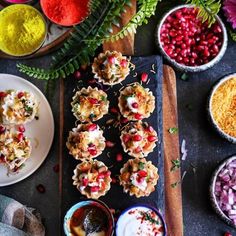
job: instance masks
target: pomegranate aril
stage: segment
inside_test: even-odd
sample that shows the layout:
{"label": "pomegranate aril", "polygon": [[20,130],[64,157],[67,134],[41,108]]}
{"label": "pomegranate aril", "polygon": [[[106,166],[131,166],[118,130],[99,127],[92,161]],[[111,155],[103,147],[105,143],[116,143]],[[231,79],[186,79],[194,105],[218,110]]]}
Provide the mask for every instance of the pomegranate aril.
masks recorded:
{"label": "pomegranate aril", "polygon": [[87,126],[87,131],[93,131],[97,129],[97,125],[95,124],[91,124]]}
{"label": "pomegranate aril", "polygon": [[82,186],[85,187],[87,186],[89,182],[87,178],[83,178],[82,181]]}
{"label": "pomegranate aril", "polygon": [[121,67],[123,67],[123,68],[127,67],[128,62],[126,61],[128,60],[122,59],[120,63]]}
{"label": "pomegranate aril", "polygon": [[109,171],[101,172],[103,173],[105,177],[109,177],[111,175],[111,171],[107,170]]}
{"label": "pomegranate aril", "polygon": [[81,72],[80,71],[76,71],[74,74],[74,76],[76,79],[80,79],[81,77]]}
{"label": "pomegranate aril", "polygon": [[113,113],[116,114],[119,112],[117,108],[113,107],[109,110]]}
{"label": "pomegranate aril", "polygon": [[141,141],[142,140],[142,136],[137,134],[133,136],[132,139],[134,141]]}
{"label": "pomegranate aril", "polygon": [[18,131],[22,133],[26,132],[25,131],[25,129],[24,125],[21,125],[18,127]]}
{"label": "pomegranate aril", "polygon": [[24,92],[19,92],[17,96],[19,99],[23,97],[24,96]]}
{"label": "pomegranate aril", "polygon": [[0,134],[1,134],[5,133],[6,129],[4,126],[0,125]]}
{"label": "pomegranate aril", "polygon": [[141,147],[137,147],[137,149],[136,147],[134,151],[136,152],[134,153],[139,153],[143,150],[142,149]]}
{"label": "pomegranate aril", "polygon": [[100,189],[100,187],[98,186],[92,186],[90,189],[91,192],[98,192]]}
{"label": "pomegranate aril", "polygon": [[226,236],[231,236],[233,235],[229,232],[227,232],[223,235]]}
{"label": "pomegranate aril", "polygon": [[114,64],[115,62],[115,57],[114,56],[110,56],[108,57],[108,61],[110,64]]}
{"label": "pomegranate aril", "polygon": [[109,147],[110,148],[115,146],[115,143],[110,141],[106,141],[106,147]]}
{"label": "pomegranate aril", "polygon": [[93,148],[88,148],[88,152],[93,156],[97,155],[97,150]]}
{"label": "pomegranate aril", "polygon": [[127,123],[129,120],[126,118],[122,118],[120,122],[123,124]]}
{"label": "pomegranate aril", "polygon": [[97,179],[104,179],[105,177],[106,176],[102,173],[98,173],[100,174],[97,176]]}
{"label": "pomegranate aril", "polygon": [[0,99],[6,97],[7,95],[8,94],[4,92],[0,92]]}
{"label": "pomegranate aril", "polygon": [[137,113],[134,115],[134,118],[138,120],[142,120],[143,118],[143,116],[141,114]]}
{"label": "pomegranate aril", "polygon": [[130,140],[130,135],[126,134],[125,133],[122,137],[123,142],[126,143]]}
{"label": "pomegranate aril", "polygon": [[148,138],[147,138],[149,142],[154,142],[158,139],[157,138],[156,136],[148,136]]}
{"label": "pomegranate aril", "polygon": [[23,133],[20,133],[17,135],[17,139],[20,141],[18,142],[22,142],[24,138],[24,137]]}
{"label": "pomegranate aril", "polygon": [[46,189],[45,188],[42,184],[40,184],[36,186],[37,191],[40,193],[45,193]]}
{"label": "pomegranate aril", "polygon": [[147,82],[148,78],[148,74],[146,73],[142,73],[141,76],[141,81],[145,83]]}
{"label": "pomegranate aril", "polygon": [[94,105],[99,103],[98,99],[94,98],[90,98],[88,99],[91,104]]}
{"label": "pomegranate aril", "polygon": [[116,160],[117,162],[121,162],[123,159],[123,158],[122,154],[118,153],[116,156]]}
{"label": "pomegranate aril", "polygon": [[146,177],[147,176],[147,172],[143,170],[139,170],[141,171],[138,171],[138,175],[141,177]]}
{"label": "pomegranate aril", "polygon": [[132,107],[136,109],[136,108],[140,107],[139,106],[137,102],[133,102],[135,103],[132,103]]}

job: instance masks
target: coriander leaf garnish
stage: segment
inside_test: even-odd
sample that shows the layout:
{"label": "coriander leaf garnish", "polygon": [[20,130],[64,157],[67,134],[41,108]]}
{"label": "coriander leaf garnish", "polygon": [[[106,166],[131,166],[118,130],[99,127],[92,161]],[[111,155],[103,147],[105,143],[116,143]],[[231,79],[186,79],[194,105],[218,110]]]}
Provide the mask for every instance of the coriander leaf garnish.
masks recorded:
{"label": "coriander leaf garnish", "polygon": [[175,159],[177,160],[171,160],[172,164],[171,171],[174,171],[180,168],[180,163],[181,163],[179,159]]}
{"label": "coriander leaf garnish", "polygon": [[144,169],[144,165],[146,165],[142,162],[138,162],[140,163],[137,165],[139,165],[139,169],[142,170]]}
{"label": "coriander leaf garnish", "polygon": [[145,220],[150,222],[154,224],[158,224],[159,226],[160,222],[159,221],[152,218],[150,214],[147,213],[149,212],[145,212],[141,211],[140,213],[144,218]]}
{"label": "coriander leaf garnish", "polygon": [[168,132],[172,134],[174,134],[178,133],[178,128],[176,127],[171,127],[173,128],[169,128]]}

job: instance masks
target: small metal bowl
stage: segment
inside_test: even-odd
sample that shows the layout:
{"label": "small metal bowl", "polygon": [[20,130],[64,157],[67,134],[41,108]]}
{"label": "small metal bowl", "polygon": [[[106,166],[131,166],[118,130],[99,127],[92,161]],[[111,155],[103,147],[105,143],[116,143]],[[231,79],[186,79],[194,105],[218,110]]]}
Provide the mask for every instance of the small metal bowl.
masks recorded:
{"label": "small metal bowl", "polygon": [[228,42],[228,38],[226,28],[220,17],[216,15],[216,19],[220,26],[222,30],[223,36],[223,41],[222,46],[217,56],[207,63],[199,66],[187,66],[179,63],[174,60],[175,59],[170,58],[164,50],[161,44],[160,34],[163,23],[166,21],[167,17],[177,10],[181,9],[182,8],[192,8],[195,6],[188,4],[184,4],[186,5],[178,5],[180,6],[174,8],[167,12],[161,20],[157,28],[156,37],[156,42],[161,52],[165,59],[177,69],[181,71],[188,72],[197,72],[204,71],[212,67],[219,62],[225,53],[227,46]]}
{"label": "small metal bowl", "polygon": [[236,77],[236,73],[232,74],[231,74],[224,77],[218,81],[217,82],[213,87],[211,91],[208,99],[207,110],[209,119],[211,123],[220,136],[228,140],[228,141],[236,144],[236,137],[231,136],[228,134],[227,134],[221,129],[220,128],[215,121],[215,120],[212,114],[211,109],[212,98],[215,92],[219,87],[221,85],[226,81],[234,77]]}
{"label": "small metal bowl", "polygon": [[101,201],[92,199],[87,199],[89,200],[82,201],[72,206],[67,212],[64,218],[64,231],[67,236],[71,236],[72,235],[70,229],[70,220],[75,211],[82,207],[90,205],[93,205],[99,208],[104,211],[104,214],[107,214],[109,223],[109,232],[106,233],[107,236],[112,236],[114,232],[114,219],[112,214],[110,210],[106,204]]}
{"label": "small metal bowl", "polygon": [[117,236],[119,236],[122,234],[119,234],[119,226],[120,228],[123,224],[122,220],[127,218],[126,214],[130,214],[128,212],[133,210],[139,207],[140,207],[144,208],[149,209],[155,212],[159,218],[162,225],[163,231],[163,236],[167,236],[167,228],[163,217],[159,211],[155,208],[151,206],[144,204],[136,204],[124,210],[120,215],[116,224],[116,228],[115,231]]}
{"label": "small metal bowl", "polygon": [[226,159],[222,162],[221,163],[216,169],[213,173],[210,183],[209,191],[211,204],[213,208],[219,217],[229,225],[235,228],[236,228],[236,226],[230,218],[222,211],[217,202],[216,197],[214,191],[215,193],[215,186],[217,177],[219,173],[226,164],[234,160],[236,160],[236,155],[233,156]]}

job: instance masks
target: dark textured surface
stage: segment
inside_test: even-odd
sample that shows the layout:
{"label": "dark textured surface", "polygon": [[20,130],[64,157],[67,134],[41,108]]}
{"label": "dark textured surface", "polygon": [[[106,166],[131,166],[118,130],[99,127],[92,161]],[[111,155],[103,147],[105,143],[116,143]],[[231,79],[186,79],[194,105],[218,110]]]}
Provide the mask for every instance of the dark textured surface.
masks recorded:
{"label": "dark textured surface", "polygon": [[[136,69],[121,83],[124,85],[140,81],[140,77],[133,77],[136,71],[139,74],[146,71],[151,79],[149,83],[142,85],[146,88],[149,88],[153,93],[156,98],[156,108],[150,117],[144,120],[148,122],[157,131],[159,139],[157,146],[152,153],[150,153],[146,159],[152,161],[154,165],[158,167],[160,176],[157,187],[155,192],[148,197],[137,198],[131,197],[127,194],[123,193],[123,188],[118,183],[110,185],[112,186],[107,195],[98,199],[103,201],[111,208],[122,210],[134,204],[141,203],[145,203],[160,209],[163,211],[164,207],[164,180],[163,176],[164,170],[164,162],[162,152],[162,90],[162,59],[159,57],[149,57],[145,58],[133,58],[132,63],[136,65]],[[108,114],[96,122],[104,129],[104,137],[116,144],[113,148],[106,148],[104,152],[96,159],[103,162],[110,168],[113,177],[119,175],[120,170],[130,157],[122,151],[123,149],[120,143],[120,130],[112,127],[110,128],[106,125],[106,121],[112,119],[116,119],[117,116],[112,114]],[[72,179],[73,171],[79,162],[69,155],[67,148],[65,147],[64,151],[63,172],[63,203],[62,212],[63,214],[74,204],[79,200],[84,199],[74,185],[72,187]],[[64,137],[67,137],[69,132],[74,126],[75,120],[76,120],[71,111],[71,100],[78,87],[82,86],[87,87],[87,83],[80,84],[74,79],[68,79],[65,84],[65,105],[64,116],[65,122]],[[110,107],[117,107],[117,96],[114,96],[114,92],[119,93],[119,89],[123,86],[119,85],[116,85],[107,91]],[[116,162],[116,153],[122,153],[123,157],[123,162]],[[86,73],[82,75],[84,81],[91,77],[91,73]],[[157,74],[154,74],[149,71],[154,63]],[[107,155],[108,151],[110,153],[109,158]],[[100,88],[97,84],[96,87]]]}

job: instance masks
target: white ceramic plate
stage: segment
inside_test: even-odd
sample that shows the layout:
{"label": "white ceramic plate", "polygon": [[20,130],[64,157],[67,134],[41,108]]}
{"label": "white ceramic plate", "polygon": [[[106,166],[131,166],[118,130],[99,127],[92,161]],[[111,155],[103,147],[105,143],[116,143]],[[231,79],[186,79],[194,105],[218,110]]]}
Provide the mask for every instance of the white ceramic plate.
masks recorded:
{"label": "white ceramic plate", "polygon": [[37,120],[35,119],[31,122],[25,125],[26,130],[25,135],[30,138],[32,147],[32,152],[30,158],[25,162],[25,166],[17,174],[13,174],[7,175],[7,169],[4,165],[0,165],[0,186],[5,186],[13,184],[18,182],[26,178],[38,169],[43,162],[47,156],[53,141],[54,133],[54,121],[52,112],[49,104],[47,100],[41,91],[35,86],[31,83],[26,80],[16,76],[7,74],[0,74],[0,90],[12,89],[28,91],[33,93],[39,103],[39,114],[38,112],[39,119]]}

